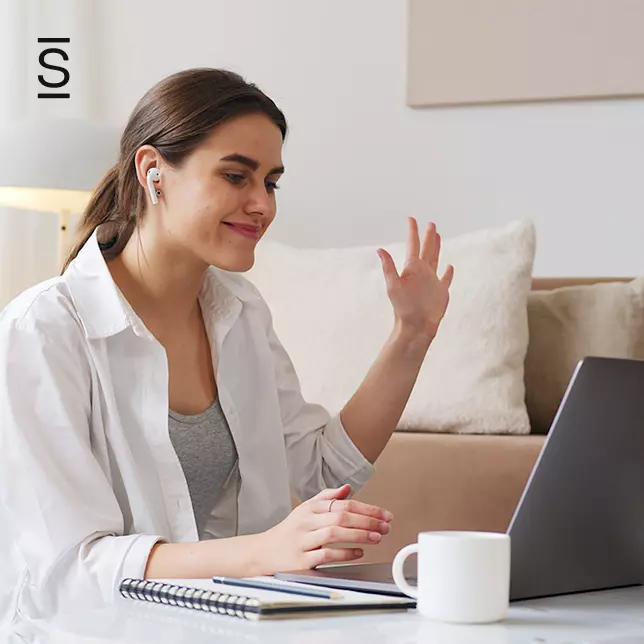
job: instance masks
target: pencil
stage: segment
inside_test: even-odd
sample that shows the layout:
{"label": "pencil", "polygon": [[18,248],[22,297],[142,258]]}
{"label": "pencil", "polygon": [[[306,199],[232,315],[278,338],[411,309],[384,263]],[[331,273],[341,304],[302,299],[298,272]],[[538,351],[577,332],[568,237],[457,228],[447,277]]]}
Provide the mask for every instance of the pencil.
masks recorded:
{"label": "pencil", "polygon": [[211,580],[217,584],[235,586],[281,592],[299,595],[310,596],[329,599],[342,599],[342,594],[336,591],[298,587],[277,582],[269,582],[237,578],[233,578],[214,576]]}

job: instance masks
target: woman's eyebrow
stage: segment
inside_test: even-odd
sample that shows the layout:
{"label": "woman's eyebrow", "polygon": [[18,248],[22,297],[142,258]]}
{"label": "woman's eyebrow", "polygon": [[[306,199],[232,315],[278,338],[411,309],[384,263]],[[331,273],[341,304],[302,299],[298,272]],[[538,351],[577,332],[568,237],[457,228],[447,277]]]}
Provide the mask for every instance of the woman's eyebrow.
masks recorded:
{"label": "woman's eyebrow", "polygon": [[[244,155],[238,153],[234,153],[221,158],[221,161],[231,161],[240,163],[250,168],[254,171],[256,171],[260,165],[258,161]],[[273,168],[267,175],[280,174],[284,173],[285,169],[283,165]]]}

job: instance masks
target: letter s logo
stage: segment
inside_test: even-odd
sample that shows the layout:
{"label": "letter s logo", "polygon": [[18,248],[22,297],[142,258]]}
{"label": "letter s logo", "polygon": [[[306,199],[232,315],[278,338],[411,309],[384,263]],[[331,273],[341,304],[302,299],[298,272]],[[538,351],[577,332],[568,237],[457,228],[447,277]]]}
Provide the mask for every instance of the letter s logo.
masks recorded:
{"label": "letter s logo", "polygon": [[61,72],[63,75],[63,80],[56,82],[50,82],[46,80],[42,74],[38,75],[39,82],[43,85],[50,88],[59,88],[64,86],[70,81],[70,74],[68,70],[63,67],[47,63],[45,59],[48,54],[59,54],[65,62],[70,59],[64,50],[57,48],[49,48],[42,51],[39,56],[39,62],[42,67]]}

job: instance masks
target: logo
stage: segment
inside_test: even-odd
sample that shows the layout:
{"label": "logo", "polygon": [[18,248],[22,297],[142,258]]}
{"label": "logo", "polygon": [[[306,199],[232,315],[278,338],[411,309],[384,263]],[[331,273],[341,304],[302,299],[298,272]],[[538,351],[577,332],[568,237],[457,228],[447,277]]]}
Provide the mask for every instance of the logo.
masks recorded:
{"label": "logo", "polygon": [[[69,61],[69,56],[61,47],[48,47],[40,52],[39,59],[40,66],[49,70],[53,70],[62,74],[62,79],[53,81],[45,79],[43,74],[38,74],[38,79],[41,85],[46,88],[59,90],[67,85],[70,79],[70,73],[65,67],[53,64],[47,60],[48,56],[60,56],[64,62]],[[57,98],[70,98],[70,93],[62,91],[39,92],[37,97],[46,99]],[[70,43],[70,38],[38,38],[38,43],[59,44]]]}

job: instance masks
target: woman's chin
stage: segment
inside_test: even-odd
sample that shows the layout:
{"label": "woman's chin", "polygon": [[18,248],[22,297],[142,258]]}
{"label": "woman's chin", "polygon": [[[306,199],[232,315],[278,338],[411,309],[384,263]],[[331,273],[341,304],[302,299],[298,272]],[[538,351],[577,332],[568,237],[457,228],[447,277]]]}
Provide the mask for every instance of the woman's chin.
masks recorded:
{"label": "woman's chin", "polygon": [[248,253],[239,253],[232,255],[229,257],[215,257],[210,263],[218,268],[231,272],[245,272],[249,270],[253,267],[255,260],[254,252]]}

